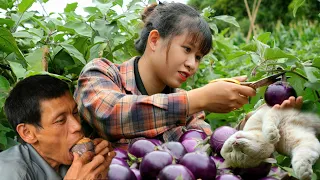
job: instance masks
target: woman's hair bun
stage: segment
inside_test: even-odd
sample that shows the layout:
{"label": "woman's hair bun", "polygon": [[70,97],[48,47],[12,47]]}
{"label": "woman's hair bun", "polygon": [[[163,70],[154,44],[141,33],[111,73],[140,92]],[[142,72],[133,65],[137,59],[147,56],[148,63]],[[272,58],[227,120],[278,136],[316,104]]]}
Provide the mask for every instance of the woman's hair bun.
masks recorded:
{"label": "woman's hair bun", "polygon": [[145,23],[146,22],[146,18],[152,13],[157,6],[157,5],[158,4],[154,3],[150,5],[149,5],[146,7],[145,7],[143,12],[141,16],[143,22]]}

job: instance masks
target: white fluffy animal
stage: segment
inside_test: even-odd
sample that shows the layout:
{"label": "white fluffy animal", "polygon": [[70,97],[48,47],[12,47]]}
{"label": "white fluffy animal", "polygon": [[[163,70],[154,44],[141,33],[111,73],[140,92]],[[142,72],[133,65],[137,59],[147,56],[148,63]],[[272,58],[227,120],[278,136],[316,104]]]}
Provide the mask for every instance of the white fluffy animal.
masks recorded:
{"label": "white fluffy animal", "polygon": [[239,131],[232,135],[223,145],[221,152],[227,166],[245,168],[258,166],[262,161],[267,161],[275,150],[280,153],[291,157],[291,163],[295,173],[299,179],[310,180],[313,172],[312,166],[320,156],[320,143],[316,136],[316,134],[320,132],[320,119],[317,115],[303,112],[293,109],[276,109],[265,105],[257,110],[247,121],[242,131]]}

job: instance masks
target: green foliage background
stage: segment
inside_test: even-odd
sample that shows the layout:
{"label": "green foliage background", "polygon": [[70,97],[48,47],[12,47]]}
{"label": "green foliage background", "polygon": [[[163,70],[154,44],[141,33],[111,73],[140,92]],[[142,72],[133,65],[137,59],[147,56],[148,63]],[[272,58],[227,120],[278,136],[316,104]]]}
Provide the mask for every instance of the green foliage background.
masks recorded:
{"label": "green foliage background", "polygon": [[[89,15],[84,17],[75,13],[78,3],[71,3],[66,6],[63,13],[51,13],[47,15],[42,15],[37,12],[28,10],[36,0],[0,0],[0,53],[0,150],[4,150],[16,144],[14,132],[9,125],[5,117],[3,110],[4,101],[10,90],[18,80],[34,74],[51,74],[69,82],[72,89],[77,82],[78,75],[85,64],[95,58],[104,57],[116,63],[120,63],[138,54],[134,48],[134,41],[138,38],[142,23],[140,19],[140,14],[145,5],[155,1],[151,0],[142,2],[137,0],[130,1],[124,12],[118,13],[112,8],[116,6],[123,6],[123,0],[94,0],[95,6],[83,8]],[[247,75],[250,81],[256,80],[276,72],[285,71],[290,83],[296,90],[298,94],[304,97],[305,102],[302,110],[311,111],[319,114],[320,64],[320,42],[319,13],[314,10],[319,4],[314,5],[310,1],[300,0],[295,0],[282,5],[280,1],[263,1],[262,11],[258,16],[258,23],[261,27],[256,37],[252,37],[250,42],[246,43],[243,32],[235,17],[245,17],[243,1],[232,1],[216,0],[213,4],[211,0],[202,2],[206,5],[199,5],[202,15],[208,22],[213,31],[213,50],[203,60],[197,74],[183,85],[184,90],[203,86],[211,80],[217,78]],[[256,97],[250,99],[250,103],[236,111],[225,114],[207,113],[206,119],[211,124],[212,129],[224,125],[234,126],[247,113],[263,103],[263,96],[265,88],[259,88]],[[287,157],[277,155],[278,165],[291,173],[290,162]],[[320,162],[314,169],[316,173],[315,177],[319,176]],[[49,0],[38,0],[42,4]],[[196,1],[190,0],[190,4]],[[277,21],[280,17],[281,21]]]}

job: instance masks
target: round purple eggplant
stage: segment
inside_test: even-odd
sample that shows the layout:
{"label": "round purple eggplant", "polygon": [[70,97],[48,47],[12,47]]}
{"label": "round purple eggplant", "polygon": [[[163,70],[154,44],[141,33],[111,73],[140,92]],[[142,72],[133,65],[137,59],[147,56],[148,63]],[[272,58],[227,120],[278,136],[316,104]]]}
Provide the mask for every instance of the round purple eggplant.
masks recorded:
{"label": "round purple eggplant", "polygon": [[154,151],[147,154],[143,157],[140,165],[140,169],[141,177],[144,179],[156,179],[159,173],[164,167],[173,163],[173,158],[168,152],[162,151]]}
{"label": "round purple eggplant", "polygon": [[163,150],[168,152],[174,157],[177,162],[179,162],[179,161],[187,152],[185,148],[180,142],[170,141],[171,142],[167,142],[161,145],[161,146],[163,149]]}
{"label": "round purple eggplant", "polygon": [[176,180],[180,178],[180,179],[187,180],[195,180],[195,178],[190,170],[184,166],[179,164],[173,164],[165,167],[161,170],[158,176],[158,180]]}
{"label": "round purple eggplant", "polygon": [[137,180],[137,179],[134,173],[130,168],[123,166],[122,166],[118,164],[111,164],[109,167],[108,176],[108,180]]}
{"label": "round purple eggplant", "polygon": [[115,157],[114,157],[111,162],[111,164],[118,164],[124,166],[129,167],[128,163],[123,159]]}
{"label": "round purple eggplant", "polygon": [[216,129],[215,129],[210,138],[210,140],[209,142],[212,148],[212,150],[216,153],[220,155],[220,152],[223,145],[226,140],[233,134],[238,131],[236,129],[228,126],[222,126]]}
{"label": "round purple eggplant", "polygon": [[179,137],[179,142],[181,142],[188,138],[192,138],[204,140],[207,136],[205,132],[201,130],[194,129],[190,129],[188,130],[182,134],[180,138]]}
{"label": "round purple eggplant", "polygon": [[270,105],[268,106],[273,106],[276,104],[277,104],[281,105],[283,101],[288,99],[288,98],[292,96],[297,97],[297,94],[293,87],[291,86],[286,82],[282,81],[278,81],[268,86],[265,92],[264,97],[266,104]]}
{"label": "round purple eggplant", "polygon": [[197,179],[208,180],[215,179],[217,172],[216,166],[215,163],[206,153],[202,152],[192,152],[186,154],[181,158],[179,163],[182,165],[183,165],[189,169],[195,177]]}
{"label": "round purple eggplant", "polygon": [[145,139],[141,139],[136,141],[129,147],[128,152],[138,158],[143,157],[148,153],[154,151],[156,145],[151,142],[151,141]]}
{"label": "round purple eggplant", "polygon": [[241,180],[241,178],[237,176],[230,174],[222,174],[224,175],[220,175],[216,177],[216,180]]}

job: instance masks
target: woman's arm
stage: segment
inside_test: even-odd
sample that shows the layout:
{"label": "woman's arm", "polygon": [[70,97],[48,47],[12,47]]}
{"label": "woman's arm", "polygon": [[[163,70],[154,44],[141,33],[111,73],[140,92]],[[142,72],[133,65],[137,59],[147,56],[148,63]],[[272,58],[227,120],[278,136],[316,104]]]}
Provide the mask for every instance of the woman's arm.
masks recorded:
{"label": "woman's arm", "polygon": [[149,137],[153,137],[164,132],[169,129],[178,125],[186,124],[187,108],[187,97],[186,92],[182,92],[169,94],[158,94],[150,96],[125,94],[126,93],[119,76],[118,68],[106,60],[94,60],[86,66],[79,78],[78,85],[74,96],[78,104],[81,116],[98,130],[100,136],[113,140],[117,140],[121,138]]}

